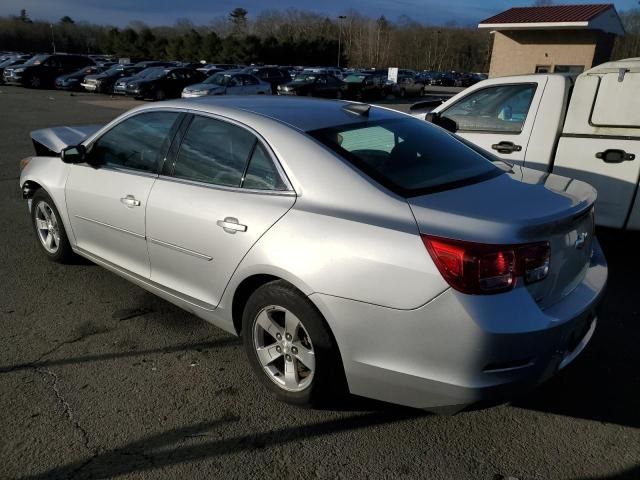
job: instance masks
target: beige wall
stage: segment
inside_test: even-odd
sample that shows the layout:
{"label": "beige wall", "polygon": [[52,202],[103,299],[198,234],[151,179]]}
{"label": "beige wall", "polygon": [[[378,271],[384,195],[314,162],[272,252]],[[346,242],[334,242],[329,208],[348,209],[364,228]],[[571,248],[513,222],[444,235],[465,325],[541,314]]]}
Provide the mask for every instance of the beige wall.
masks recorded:
{"label": "beige wall", "polygon": [[593,65],[594,57],[596,50],[596,43],[602,40],[598,31],[576,30],[571,30],[539,31],[495,31],[490,71],[490,77],[510,75],[535,73],[536,65],[550,65],[552,72],[555,65],[582,65],[587,69]]}

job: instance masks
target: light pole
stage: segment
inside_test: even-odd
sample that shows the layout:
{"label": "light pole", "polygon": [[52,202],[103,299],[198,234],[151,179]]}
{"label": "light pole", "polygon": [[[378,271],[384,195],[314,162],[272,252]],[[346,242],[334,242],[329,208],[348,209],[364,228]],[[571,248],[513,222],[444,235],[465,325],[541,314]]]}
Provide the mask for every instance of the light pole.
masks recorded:
{"label": "light pole", "polygon": [[338,48],[337,67],[340,68],[341,52],[341,38],[342,24],[342,20],[346,19],[347,18],[345,15],[341,15],[337,17],[338,21],[339,29]]}
{"label": "light pole", "polygon": [[55,41],[54,36],[54,28],[52,23],[50,24],[51,34],[52,44],[53,52],[54,56],[56,53]]}

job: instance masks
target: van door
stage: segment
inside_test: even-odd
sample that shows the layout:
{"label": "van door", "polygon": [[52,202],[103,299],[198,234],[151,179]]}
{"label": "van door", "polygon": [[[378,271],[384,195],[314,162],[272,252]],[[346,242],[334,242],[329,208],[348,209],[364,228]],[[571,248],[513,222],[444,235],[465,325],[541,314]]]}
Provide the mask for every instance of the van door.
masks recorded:
{"label": "van door", "polygon": [[[585,181],[597,189],[596,221],[598,225],[616,228],[625,228],[629,221],[632,205],[636,199],[640,172],[640,71],[617,71],[600,75],[586,75],[577,82],[564,131],[559,142],[554,168],[554,173]],[[573,101],[582,103],[574,105]]]}
{"label": "van door", "polygon": [[479,88],[442,110],[437,110],[441,116],[455,121],[458,127],[457,134],[499,157],[513,163],[524,165],[527,146],[533,126],[537,110],[547,79],[542,77],[539,82],[533,81],[525,83],[499,84]]}

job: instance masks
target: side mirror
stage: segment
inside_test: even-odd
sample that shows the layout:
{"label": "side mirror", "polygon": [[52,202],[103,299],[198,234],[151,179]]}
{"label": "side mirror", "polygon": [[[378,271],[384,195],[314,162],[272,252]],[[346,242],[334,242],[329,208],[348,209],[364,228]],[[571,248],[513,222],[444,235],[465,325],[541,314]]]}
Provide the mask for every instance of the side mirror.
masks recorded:
{"label": "side mirror", "polygon": [[453,120],[447,117],[445,117],[438,113],[432,112],[425,115],[425,120],[441,127],[453,133],[457,133],[458,127],[457,123]]}
{"label": "side mirror", "polygon": [[86,152],[86,147],[83,145],[76,146],[70,146],[65,148],[61,151],[60,156],[63,162],[69,164],[77,164],[85,162]]}

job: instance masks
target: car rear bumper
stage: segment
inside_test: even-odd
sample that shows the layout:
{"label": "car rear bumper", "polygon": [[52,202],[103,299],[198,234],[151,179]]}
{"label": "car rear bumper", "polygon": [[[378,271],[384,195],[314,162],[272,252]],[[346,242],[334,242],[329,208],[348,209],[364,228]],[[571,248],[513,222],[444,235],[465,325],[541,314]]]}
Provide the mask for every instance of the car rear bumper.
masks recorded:
{"label": "car rear bumper", "polygon": [[326,318],[338,343],[351,393],[376,399],[439,412],[454,413],[475,404],[491,404],[502,403],[548,379],[575,359],[591,339],[596,323],[596,307],[604,291],[607,278],[607,264],[596,240],[590,266],[582,282],[564,299],[545,310],[541,310],[524,287],[517,287],[509,293],[487,296],[462,294],[452,289],[448,289],[420,308],[413,310],[398,310],[317,293],[310,296]]}

